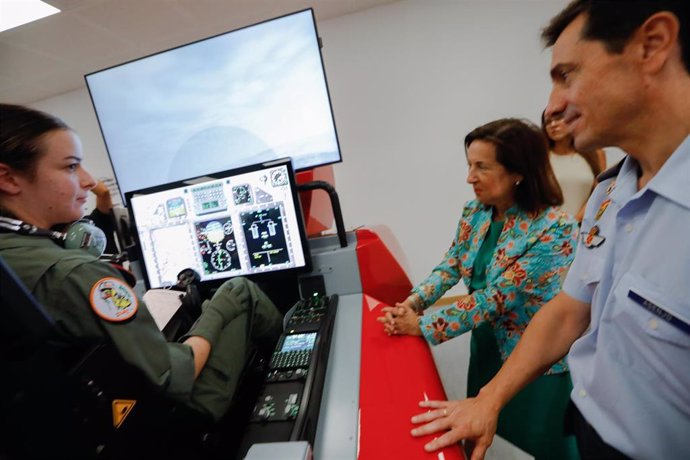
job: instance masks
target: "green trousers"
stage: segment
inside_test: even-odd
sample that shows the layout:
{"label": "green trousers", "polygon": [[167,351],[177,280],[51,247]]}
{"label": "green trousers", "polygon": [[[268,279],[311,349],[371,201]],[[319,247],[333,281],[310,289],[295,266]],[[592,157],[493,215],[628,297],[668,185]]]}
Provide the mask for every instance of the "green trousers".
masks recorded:
{"label": "green trousers", "polygon": [[252,341],[259,341],[278,337],[282,330],[282,316],[269,298],[252,282],[242,278],[235,278],[223,284],[208,302],[232,302],[241,313],[222,329],[206,364],[195,381],[191,397],[190,406],[196,410],[209,415],[215,420],[220,420],[227,411],[230,406],[241,375],[247,360]]}
{"label": "green trousers", "polygon": [[[569,373],[542,375],[519,393],[504,407],[499,416],[497,434],[533,456],[538,460],[578,460],[579,456],[574,435],[566,436],[563,429],[565,412],[567,408],[572,387]],[[502,364],[496,340],[490,325],[484,324],[472,331],[470,364],[468,374],[468,397],[474,397],[485,384],[495,376]]]}

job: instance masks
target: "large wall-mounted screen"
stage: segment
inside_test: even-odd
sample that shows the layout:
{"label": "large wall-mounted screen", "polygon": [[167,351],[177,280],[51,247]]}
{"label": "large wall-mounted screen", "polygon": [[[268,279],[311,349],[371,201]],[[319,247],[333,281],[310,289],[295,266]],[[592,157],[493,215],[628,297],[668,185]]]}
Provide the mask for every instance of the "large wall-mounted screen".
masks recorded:
{"label": "large wall-mounted screen", "polygon": [[200,273],[202,282],[222,280],[237,276],[255,276],[279,272],[309,269],[309,260],[305,232],[292,170],[289,160],[280,161],[246,167],[202,177],[127,193],[127,203],[134,221],[145,279],[149,288],[166,287],[176,283],[178,274],[187,267]]}
{"label": "large wall-mounted screen", "polygon": [[123,195],[127,192],[187,178],[279,158],[290,157],[296,170],[338,162],[341,158],[313,11],[309,9],[219,35],[86,75],[86,82],[120,190]]}

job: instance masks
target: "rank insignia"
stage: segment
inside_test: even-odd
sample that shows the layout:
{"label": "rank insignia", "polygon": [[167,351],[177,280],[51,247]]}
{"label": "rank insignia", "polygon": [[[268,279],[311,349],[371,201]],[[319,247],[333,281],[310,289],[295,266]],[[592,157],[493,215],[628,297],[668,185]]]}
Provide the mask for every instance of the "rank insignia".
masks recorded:
{"label": "rank insignia", "polygon": [[582,235],[582,240],[585,247],[592,249],[600,246],[604,242],[606,238],[600,235],[599,234],[599,227],[595,225],[585,234],[584,232]]}
{"label": "rank insignia", "polygon": [[615,188],[616,181],[614,179],[609,185],[606,190],[606,194],[609,195],[610,195]]}
{"label": "rank insignia", "polygon": [[606,200],[602,202],[595,216],[595,221],[600,219],[610,204],[612,200],[607,198]]}

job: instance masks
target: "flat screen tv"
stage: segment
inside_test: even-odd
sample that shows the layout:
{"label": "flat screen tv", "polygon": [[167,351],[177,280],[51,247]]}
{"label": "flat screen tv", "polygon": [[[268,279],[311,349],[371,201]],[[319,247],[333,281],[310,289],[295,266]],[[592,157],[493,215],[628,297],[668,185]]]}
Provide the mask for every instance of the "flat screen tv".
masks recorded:
{"label": "flat screen tv", "polygon": [[205,176],[126,193],[126,200],[133,222],[139,250],[142,272],[147,288],[169,287],[177,283],[177,274],[190,267],[200,274],[202,282],[219,283],[228,278],[244,276],[260,281],[274,276],[309,270],[310,262],[305,230],[292,167],[289,158],[211,174]]}
{"label": "flat screen tv", "polygon": [[296,171],[341,161],[341,157],[313,10],[307,9],[185,45],[86,75],[86,83],[121,193],[206,174],[279,158],[290,157]]}

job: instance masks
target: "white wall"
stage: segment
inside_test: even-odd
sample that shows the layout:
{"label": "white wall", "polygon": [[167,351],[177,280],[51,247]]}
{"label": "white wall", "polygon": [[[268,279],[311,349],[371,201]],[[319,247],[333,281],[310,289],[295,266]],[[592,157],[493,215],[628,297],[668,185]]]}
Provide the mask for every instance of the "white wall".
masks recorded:
{"label": "white wall", "polygon": [[[413,283],[421,281],[441,258],[450,244],[463,204],[474,196],[465,180],[467,171],[463,143],[464,136],[472,129],[491,120],[508,116],[525,117],[537,122],[548,98],[550,83],[548,72],[551,53],[543,50],[539,37],[541,28],[565,5],[566,1],[512,1],[410,0],[327,21],[319,26],[324,42],[324,55],[344,160],[334,170],[347,226],[381,223],[389,225],[407,254]],[[465,292],[459,285],[450,294]]]}
{"label": "white wall", "polygon": [[[542,50],[538,32],[556,12],[566,4],[567,0],[410,0],[390,4],[318,23],[324,45],[323,51],[344,162],[335,166],[336,183],[347,227],[381,224],[389,226],[404,249],[413,283],[422,280],[440,259],[450,243],[463,203],[474,196],[465,181],[466,169],[463,144],[465,134],[480,124],[506,116],[526,117],[538,123],[550,89],[548,74],[550,52]],[[60,116],[81,134],[85,152],[85,165],[98,177],[113,176],[87,91],[82,89],[32,105]]]}

